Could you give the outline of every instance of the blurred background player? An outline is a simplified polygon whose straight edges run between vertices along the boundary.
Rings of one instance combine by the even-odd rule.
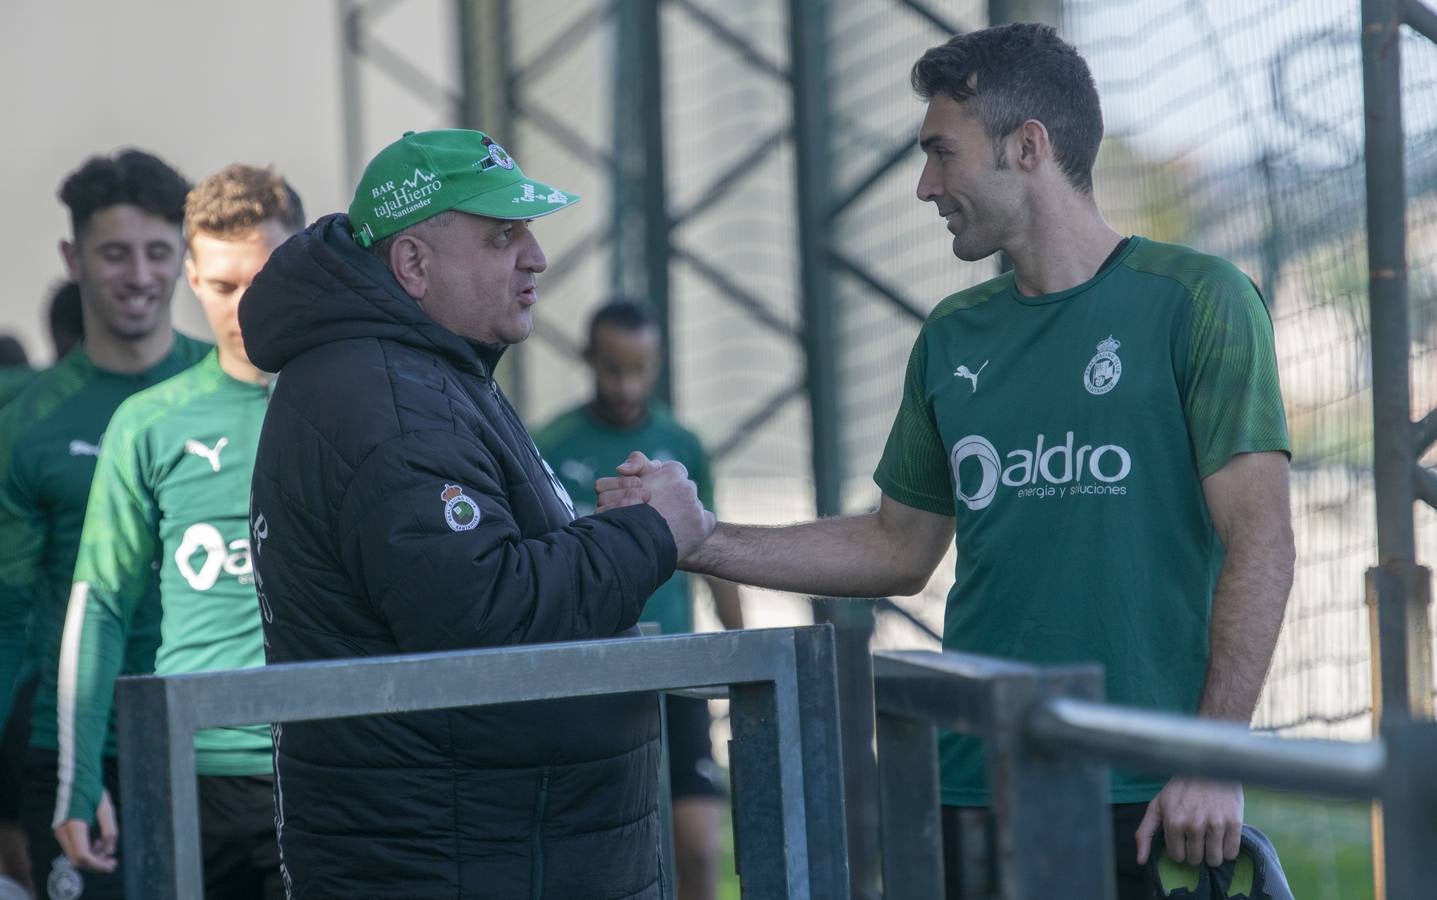
[[[75,280],[65,280],[55,288],[48,303],[47,320],[56,363],[64,358],[84,336],[84,319],[80,288]]]
[[[115,854],[92,843],[89,825],[101,801],[104,736],[133,610],[159,585],[163,618],[155,671],[167,674],[258,666],[264,663],[263,640],[248,541],[249,480],[272,379],[248,361],[237,319],[238,302],[273,250],[305,224],[299,196],[281,177],[267,169],[233,164],[199,183],[185,202],[186,274],[216,339],[217,349],[185,372],[124,402],[112,417],[92,488],[65,626],[59,677],[60,764],[55,802],[55,835],[73,865],[88,871],[113,871]],[[274,827],[271,744],[268,725],[204,730],[196,736],[202,850],[207,898],[283,897]]]
[[[0,406],[4,405],[22,390],[35,375],[35,370],[30,366],[28,355],[22,343],[11,334],[0,334]]]
[[[29,736],[29,718],[35,683],[34,672],[27,672],[20,677],[9,719],[0,735],[0,879],[9,878],[31,891],[27,841],[19,821],[19,802],[25,755]],[[69,352],[84,334],[78,284],[68,279],[55,288],[47,305],[47,319],[57,361]],[[0,408],[16,396],[39,373],[25,365],[20,368],[0,368]],[[15,376],[6,381],[6,373]]]
[[[210,346],[173,331],[169,308],[183,253],[181,223],[188,182],[164,161],[137,149],[89,159],[63,182],[59,195],[71,214],[72,236],[59,244],[67,270],[80,287],[85,337],[78,349],[38,376],[0,414],[0,622],[0,719],[7,719],[16,685],[28,664],[38,675],[20,804],[37,891],[61,896],[82,886],[86,898],[123,896],[119,875],[80,878],[63,856],[50,830],[56,784],[56,678],[61,628],[89,489],[103,435],[111,415],[124,399],[190,367]],[[158,602],[154,600],[137,606],[123,670],[149,671],[158,637]],[[101,842],[114,845],[113,809],[98,810]],[[113,777],[113,738],[106,734],[107,776]]]
[[[64,281],[55,288],[47,305],[47,316],[52,343],[55,351],[54,360],[58,361],[70,351],[83,334],[78,285],[72,281]],[[32,365],[22,342],[11,334],[0,334],[0,408],[16,397],[38,372]]]
[[[594,480],[636,448],[655,459],[680,461],[686,467],[706,508],[713,509],[713,488],[708,459],[698,437],[678,423],[653,397],[661,366],[661,335],[648,306],[640,301],[621,297],[604,304],[591,318],[584,358],[593,376],[593,399],[562,414],[536,434],[536,442],[567,488],[581,517],[595,512]],[[724,793],[712,754],[709,711],[705,700],[665,695],[678,893],[679,900],[709,900],[715,896]],[[647,600],[640,621],[657,623],[665,635],[694,631],[693,577],[679,571]],[[713,597],[717,616],[725,629],[743,627],[739,590],[733,583],[710,577],[704,579]]]

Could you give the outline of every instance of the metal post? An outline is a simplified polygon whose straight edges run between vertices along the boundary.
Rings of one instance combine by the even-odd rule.
[[[203,896],[193,729],[188,728],[170,702],[164,682],[154,679],[141,681],[121,679],[116,688],[116,723],[119,757],[121,824],[123,839],[123,871],[127,896],[160,900],[179,900]]]
[[[645,295],[654,311],[661,335],[662,365],[656,389],[658,396],[668,405],[673,406],[673,363],[669,289],[670,239],[671,222],[667,203],[663,101],[663,69],[660,0],[643,0],[635,5],[639,8],[636,50],[640,64],[641,128],[645,166],[642,188],[644,223],[644,260],[647,279]]]
[[[736,865],[743,898],[792,898],[782,855],[763,851],[765,847],[787,847],[791,836],[786,834],[783,812],[782,781],[779,775],[782,753],[778,735],[778,710],[775,688],[773,684],[734,685],[730,691],[730,718],[731,728],[730,757]]]
[[[1397,898],[1430,896],[1437,870],[1437,786],[1432,778],[1433,760],[1437,758],[1437,723],[1409,722],[1387,724],[1383,738],[1387,752],[1386,770],[1383,774],[1382,807],[1384,826],[1384,871],[1386,896]]]
[[[672,222],[667,203],[661,19],[662,0],[634,0],[617,4],[616,14],[618,36],[615,63],[613,137],[613,210],[611,282],[614,292],[642,296],[651,305],[660,331],[662,362],[656,393],[665,404],[673,405],[669,272]]]
[[[516,132],[512,50],[509,0],[456,0],[456,20],[458,24],[459,58],[461,72],[460,127],[483,131],[492,136],[512,154],[521,153]],[[499,365],[496,375],[515,407],[523,413],[528,409],[528,387],[524,369],[525,347],[520,344],[509,348]]]
[[[1400,0],[1364,0],[1362,7],[1362,47],[1366,145],[1367,224],[1372,343],[1371,355],[1374,428],[1374,460],[1379,568],[1374,577],[1379,628],[1377,647],[1382,676],[1381,693],[1382,719],[1408,717],[1411,703],[1407,674],[1407,594],[1415,564],[1413,505],[1415,498],[1409,375],[1410,329],[1408,320],[1405,215],[1405,169],[1401,98],[1400,27],[1403,9]]]
[[[922,897],[941,897],[944,892],[937,729],[932,723],[880,712],[877,717],[877,740],[879,761],[883,891],[887,898]]]
[[[803,712],[799,722],[801,729],[804,797],[810,889],[814,898],[846,898],[850,896],[850,869],[847,850],[843,754],[834,636],[832,628],[796,630],[793,634],[798,702]]]
[[[995,848],[1001,899],[1008,900],[1063,896],[1113,898],[1116,890],[1112,831],[1108,813],[1109,785],[1108,766],[1074,754],[1047,750],[1025,734],[1029,713],[1040,701],[1061,696],[1100,700],[1104,694],[1102,669],[1095,666],[1045,669],[1041,675],[1015,674],[1000,676],[993,683],[986,743],[991,810],[995,821]],[[1049,842],[1047,853],[1028,852],[1053,833],[1065,835],[1061,842]]]
[[[830,251],[833,244],[828,206],[833,194],[827,48],[827,4],[821,0],[789,0],[789,23],[795,152],[795,172],[804,345],[811,424],[811,454],[817,516],[835,516],[842,512],[838,377],[835,354],[838,310],[832,287]],[[835,624],[838,659],[851,884],[854,898],[878,897],[878,810],[871,672],[869,644],[873,628],[873,612],[870,604],[821,600],[815,604],[815,619]]]

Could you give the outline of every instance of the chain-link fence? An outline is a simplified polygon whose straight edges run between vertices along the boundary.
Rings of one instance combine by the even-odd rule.
[[[1332,735],[1366,734],[1372,702],[1364,570],[1375,562],[1358,7],[1320,0],[1062,0],[1059,26],[1090,62],[1103,99],[1108,132],[1095,179],[1099,203],[1115,228],[1229,257],[1259,284],[1271,306],[1294,446],[1293,494],[1299,564],[1289,614],[1256,722],[1260,727]],[[662,72],[637,75],[661,79],[671,256],[669,309],[674,407],[717,456],[718,504],[725,519],[751,522],[795,521],[811,516],[814,504],[798,249],[788,4],[773,0],[663,0],[659,5]],[[993,2],[834,0],[827,6],[828,110],[832,124],[832,250],[843,508],[871,509],[878,496],[870,477],[897,406],[904,363],[923,316],[943,296],[993,275],[996,261],[968,264],[953,259],[943,226],[913,194],[921,160],[914,141],[923,110],[908,88],[908,67],[923,51],[955,32],[987,25]],[[621,3],[528,0],[507,4],[505,93],[513,118],[509,142],[526,167],[586,196],[576,211],[539,224],[551,260],[537,336],[522,348],[508,377],[531,423],[586,397],[589,385],[576,353],[588,311],[613,288],[631,283],[632,258],[615,247],[615,208],[633,204],[611,190],[627,143],[642,138],[614,127],[621,68],[635,64],[625,49]],[[1414,37],[1405,48],[1415,413],[1437,404],[1437,219],[1437,48]],[[878,615],[875,647],[934,646],[954,565],[951,552],[924,593]],[[746,608],[754,624],[790,624],[809,616],[802,600],[751,591]],[[1437,520],[1419,510],[1419,560],[1437,558]]]

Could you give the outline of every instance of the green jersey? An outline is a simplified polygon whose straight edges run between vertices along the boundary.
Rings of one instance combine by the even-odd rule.
[[[103,433],[115,409],[129,396],[183,371],[204,355],[209,345],[177,333],[170,353],[150,369],[136,374],[114,373],[95,368],[81,346],[37,377],[0,412],[0,624],[0,722],[7,717],[15,684],[27,665],[37,668],[40,680],[33,707],[31,746],[56,748],[55,698],[57,665],[61,633],[86,504]],[[158,639],[158,599],[137,609],[125,671],[149,671]]]
[[[713,490],[707,456],[698,438],[674,420],[665,409],[652,408],[642,425],[625,430],[601,423],[592,414],[587,404],[564,413],[534,434],[542,455],[552,464],[581,516],[593,513],[596,506],[595,479],[611,473],[635,449],[656,460],[679,460],[687,469],[706,508],[713,509]],[[688,574],[678,571],[648,599],[640,621],[657,623],[664,634],[679,634],[693,631],[693,606]]]
[[[4,406],[18,395],[36,376],[39,372],[26,366],[5,366],[0,368],[0,407]]]
[[[944,619],[944,649],[1043,663],[1098,661],[1105,666],[1107,699],[1120,704],[1191,714],[1196,711],[1207,670],[1209,606],[1225,554],[1209,517],[1201,482],[1240,452],[1289,451],[1269,316],[1253,284],[1232,265],[1186,248],[1133,238],[1119,256],[1089,281],[1066,292],[1032,298],[1018,294],[1010,272],[945,299],[926,321],[910,357],[902,402],[874,479],[886,495],[908,506],[955,517],[957,565]],[[941,743],[944,804],[986,805],[983,755],[977,739],[944,734]],[[1114,775],[1112,802],[1143,802],[1156,794],[1163,781],[1120,772]]]
[[[100,795],[102,750],[116,679],[122,668],[127,624],[158,582],[163,617],[154,671],[169,674],[264,665],[260,610],[253,581],[248,534],[249,488],[256,448],[269,397],[265,386],[238,381],[223,372],[213,351],[192,368],[123,402],[110,422],[92,487],[77,559],[59,666],[58,720],[60,761],[56,821],[73,818],[89,821]],[[205,730],[196,735],[196,768],[201,775],[257,775],[271,772],[271,743],[267,725]]]

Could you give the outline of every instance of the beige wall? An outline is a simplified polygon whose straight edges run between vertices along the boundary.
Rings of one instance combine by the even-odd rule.
[[[0,163],[5,174],[6,212],[0,218],[6,288],[0,294],[0,330],[19,334],[35,362],[49,362],[51,352],[41,324],[43,296],[63,271],[56,245],[69,226],[55,193],[62,178],[91,154],[133,145],[160,155],[194,181],[232,161],[275,165],[302,193],[310,218],[347,206],[349,188],[344,174],[337,3],[332,0],[247,0],[231,3],[172,0],[4,0],[0,17]],[[446,32],[452,5],[434,0],[411,0],[396,5],[376,25],[376,33],[448,83],[453,83],[454,41]],[[406,130],[449,123],[426,103],[409,98],[366,68],[366,154]],[[196,302],[182,283],[175,293],[175,321],[185,331],[209,337]]]

